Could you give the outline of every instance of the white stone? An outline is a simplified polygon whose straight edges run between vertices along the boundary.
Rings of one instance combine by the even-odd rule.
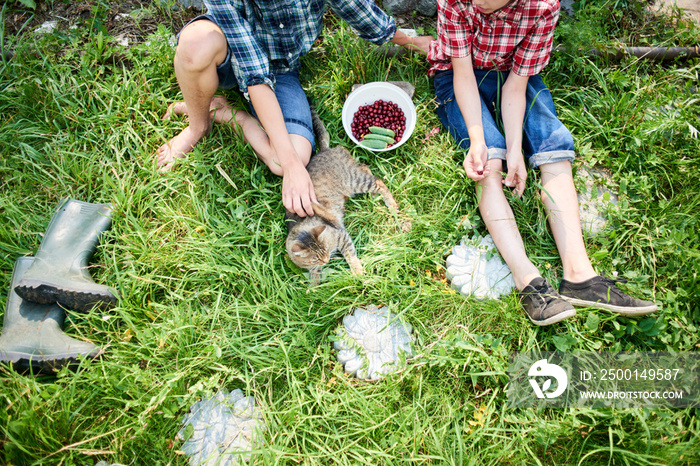
[[[265,428],[262,416],[253,397],[245,396],[239,388],[228,393],[224,390],[219,390],[213,398],[204,399],[195,403],[183,420],[183,428],[177,433],[178,438],[186,441],[180,449],[190,456],[189,461],[190,465],[211,466],[233,466],[250,460],[250,451],[259,446],[261,433]],[[189,430],[191,436],[185,440]]]
[[[120,46],[127,47],[129,46],[129,38],[124,35],[120,35],[115,38],[116,41]]]
[[[446,278],[451,281],[451,286],[463,295],[470,296],[480,299],[497,299],[502,295],[510,293],[515,286],[510,269],[502,260],[490,235],[482,237],[478,234],[469,240],[463,239],[460,244],[455,246],[446,261]]]
[[[367,309],[358,308],[351,314],[343,318],[343,322],[336,330],[336,339],[334,343],[338,359],[343,365],[346,373],[360,379],[375,380],[386,374],[393,372],[401,368],[401,356],[409,357],[413,354],[411,349],[412,335],[412,326],[398,319],[386,306],[380,308],[369,305]]]
[[[40,34],[51,33],[57,28],[58,22],[54,20],[52,21],[47,21],[42,24],[36,29],[35,28],[35,32]]]

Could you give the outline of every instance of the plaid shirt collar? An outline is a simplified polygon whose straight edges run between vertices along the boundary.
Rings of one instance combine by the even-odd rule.
[[[477,13],[470,1],[469,3],[475,14],[488,18],[489,17],[514,23],[518,23],[521,21],[523,14],[523,4],[527,2],[527,0],[513,0],[505,6],[489,15],[485,15],[478,12]]]

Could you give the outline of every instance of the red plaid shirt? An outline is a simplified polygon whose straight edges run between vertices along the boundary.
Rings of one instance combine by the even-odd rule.
[[[559,16],[560,6],[559,0],[514,0],[508,5],[490,14],[483,14],[477,11],[470,0],[438,0],[437,40],[431,43],[428,59],[430,66],[429,75],[433,76],[436,71],[451,69],[451,57],[463,58],[471,55],[474,69],[494,69],[513,72],[521,76],[535,76],[547,65],[552,51],[553,33]]]

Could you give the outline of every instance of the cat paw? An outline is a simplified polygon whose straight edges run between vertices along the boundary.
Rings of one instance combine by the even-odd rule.
[[[315,287],[320,285],[322,281],[322,274],[320,269],[309,269],[309,286],[311,287]]]
[[[347,260],[347,261],[351,271],[352,275],[362,275],[363,273],[363,269],[362,265],[360,261],[357,257],[352,257]]]

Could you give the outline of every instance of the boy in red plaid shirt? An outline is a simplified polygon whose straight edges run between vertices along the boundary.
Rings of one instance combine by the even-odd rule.
[[[535,325],[549,325],[576,314],[573,305],[600,307],[627,315],[641,315],[656,311],[656,304],[630,297],[615,286],[616,280],[597,275],[587,255],[583,239],[571,166],[575,154],[573,138],[557,117],[551,95],[538,74],[549,62],[552,49],[553,32],[559,16],[559,0],[438,0],[438,37],[431,45],[428,57],[434,82],[440,120],[467,153],[463,164],[468,177],[477,182],[480,213],[499,251],[510,268],[524,308],[530,319]],[[504,192],[504,187],[513,189],[514,194],[522,197],[527,177],[526,160],[531,168],[541,170],[542,200],[548,213],[550,227],[562,259],[563,278],[557,293],[528,258],[511,209]]]

